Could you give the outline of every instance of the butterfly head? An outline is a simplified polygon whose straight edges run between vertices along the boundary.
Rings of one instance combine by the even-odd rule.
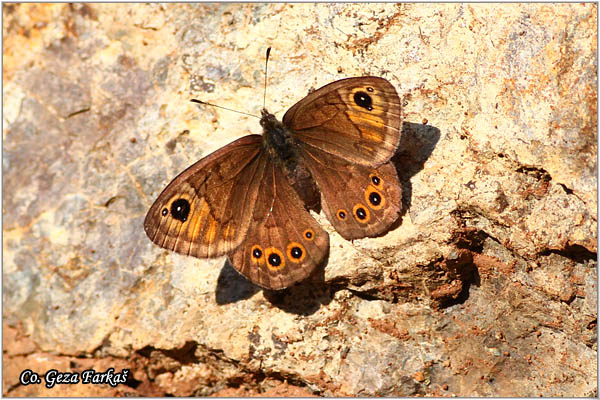
[[[260,124],[265,132],[280,129],[283,127],[282,122],[278,121],[274,114],[272,114],[263,107],[261,114]]]

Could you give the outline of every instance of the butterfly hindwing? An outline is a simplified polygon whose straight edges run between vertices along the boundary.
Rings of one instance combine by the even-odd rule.
[[[280,167],[271,162],[267,164],[265,178],[260,188],[255,208],[252,213],[252,222],[245,241],[230,257],[232,264],[240,273],[259,286],[271,289],[281,289],[306,278],[326,259],[329,249],[329,236],[305,208],[300,199],[285,177]]]
[[[312,148],[307,148],[305,152],[305,159],[313,177],[316,181],[321,193],[321,205],[327,217],[339,234],[347,240],[378,236],[387,230],[398,218],[402,208],[400,183],[394,166],[390,161],[377,167],[370,167],[350,163]]]

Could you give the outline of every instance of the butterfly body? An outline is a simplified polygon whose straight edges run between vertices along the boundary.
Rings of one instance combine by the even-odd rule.
[[[277,168],[281,169],[285,175],[288,182],[294,189],[308,209],[317,209],[319,204],[319,193],[309,170],[302,161],[301,153],[302,145],[295,137],[293,132],[282,124],[274,115],[263,109],[261,113],[261,117],[260,124],[263,128],[262,143],[263,148]]]
[[[299,144],[290,131],[272,114],[265,109],[262,109],[260,124],[263,128],[263,147],[268,150],[271,149],[271,157],[277,158],[283,161],[286,160],[297,161],[298,157],[298,150]]]
[[[315,268],[326,260],[329,249],[329,235],[317,222],[307,209],[318,210],[319,204],[336,230],[346,239],[381,235],[399,217],[401,207],[400,184],[394,167],[389,161],[396,150],[400,139],[400,101],[395,89],[387,80],[375,77],[360,77],[337,81],[313,92],[290,109],[280,122],[274,115],[263,109],[260,122],[264,134],[242,137],[199,161],[176,177],[159,196],[148,212],[144,225],[147,235],[159,246],[184,254],[205,258],[227,254],[235,268],[254,283],[269,289],[280,289],[306,278]]]

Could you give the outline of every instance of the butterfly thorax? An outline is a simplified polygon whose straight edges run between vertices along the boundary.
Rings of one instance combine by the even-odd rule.
[[[308,169],[301,160],[300,154],[301,148],[301,144],[294,136],[292,131],[288,128],[272,114],[265,109],[262,109],[260,123],[263,128],[263,147],[269,156],[277,166],[283,169],[288,181],[302,199],[309,209],[318,209],[319,205],[319,193],[315,183]]]
[[[261,113],[261,118],[260,123],[263,128],[263,147],[268,151],[275,161],[292,161],[294,158],[297,162],[297,155],[298,143],[295,139],[290,131],[272,114],[265,109],[263,109]]]

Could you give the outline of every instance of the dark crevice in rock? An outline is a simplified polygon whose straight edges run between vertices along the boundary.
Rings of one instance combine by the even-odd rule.
[[[463,303],[469,298],[469,292],[471,285],[480,286],[480,275],[474,259],[475,255],[482,254],[485,241],[489,239],[499,241],[482,230],[462,226],[454,232],[449,242],[455,249],[444,257],[440,257],[418,267],[426,281],[426,293],[422,293],[422,286],[417,282],[402,275],[398,275],[392,271],[384,285],[362,290],[348,287],[354,283],[347,279],[338,279],[334,282],[330,282],[330,286],[335,292],[345,289],[360,299],[368,301],[382,300],[393,304],[403,301],[408,302],[425,294],[431,297],[434,308],[444,308]]]
[[[227,386],[229,388],[236,388],[245,387],[254,389],[259,393],[264,393],[265,389],[260,385],[267,380],[276,381],[282,384],[286,383],[287,384],[301,388],[306,388],[315,394],[319,394],[320,390],[316,391],[312,388],[303,380],[293,375],[285,374],[285,375],[278,371],[262,370],[250,370],[243,367],[245,373],[243,376],[239,375],[226,380]]]
[[[551,254],[556,254],[564,257],[574,261],[578,263],[585,263],[589,261],[593,261],[597,260],[597,252],[593,252],[589,250],[583,246],[577,244],[568,245],[562,249],[550,249],[542,251],[539,255],[542,256],[547,256]]]
[[[486,239],[491,238],[496,241],[498,241],[493,238],[488,234],[482,230],[474,228],[464,227],[453,232],[451,239],[450,238],[449,243],[454,245],[457,249],[464,249],[472,251],[476,253],[481,253],[483,250],[483,246]]]
[[[359,298],[367,301],[384,300],[386,299],[376,295],[377,292],[373,290],[369,290],[361,292],[356,290],[350,289],[346,287],[339,286],[336,290],[345,289],[347,290],[355,296]]]
[[[87,107],[80,110],[75,111],[67,115],[67,118],[70,118],[79,114],[81,114],[90,111],[91,108],[89,107]]]
[[[10,384],[6,390],[7,391],[2,394],[9,397],[13,397],[11,395],[11,392],[17,389],[22,386],[23,386],[23,384],[19,382],[16,383],[11,385]],[[13,396],[16,397],[20,397],[18,396]]]
[[[335,292],[345,289],[358,298],[367,301],[384,301],[394,304],[401,302],[407,302],[416,301],[424,295],[429,295],[433,302],[433,306],[437,308],[445,308],[452,305],[464,303],[468,299],[470,286],[480,284],[480,278],[477,267],[473,261],[473,256],[476,252],[469,249],[456,246],[456,250],[451,252],[447,257],[440,257],[418,267],[427,283],[426,288],[422,287],[421,280],[416,281],[408,279],[406,276],[398,275],[392,271],[384,285],[362,290],[348,287],[353,284],[347,280],[338,280],[334,283],[330,283],[331,287]],[[480,251],[482,247],[482,242],[487,237],[484,233],[473,230],[467,230],[456,241],[465,247],[470,247]]]
[[[568,194],[572,194],[575,192],[572,189],[568,188],[565,184],[559,183],[558,184],[559,186],[563,188],[564,191]]]
[[[466,221],[478,218],[483,218],[491,224],[503,228],[510,228],[510,226],[501,223],[476,210],[467,208],[459,208],[452,211],[452,214],[455,218],[458,225],[462,228],[454,232],[453,236],[449,242],[454,243],[457,247],[467,249],[479,254],[483,254],[482,246],[486,239],[492,240],[508,251],[512,258],[528,262],[535,258],[535,254],[521,255],[511,247],[507,247],[502,241],[483,230],[473,227],[467,227]],[[474,230],[474,233],[466,233],[466,230]]]
[[[168,350],[156,348],[152,346],[146,346],[143,348],[136,351],[136,353],[144,358],[148,359],[147,368],[148,375],[151,379],[165,372],[171,372],[175,370],[180,369],[182,365],[188,365],[195,364],[201,361],[196,354],[196,350],[199,345],[193,341],[187,341],[181,348],[169,349]]]
[[[469,244],[479,251],[475,251],[470,249],[457,247],[457,250],[450,253],[438,266],[447,272],[446,273],[450,281],[431,292],[431,297],[434,302],[433,306],[439,308],[446,308],[455,305],[464,303],[469,297],[469,293],[471,285],[480,286],[480,276],[477,267],[473,261],[473,254],[481,252],[480,247],[476,241]]]
[[[576,194],[574,190],[568,187],[564,184],[562,183],[558,183],[559,186],[564,190],[567,195],[571,195],[575,197],[587,205],[587,202],[582,198]]]
[[[134,389],[135,389],[139,388],[137,387],[143,382],[138,380],[133,377],[133,374],[128,374],[126,382],[124,383],[125,385]]]
[[[254,390],[259,393],[266,392],[262,384],[266,381],[276,381],[282,384],[287,384],[298,387],[307,388],[312,392],[316,394],[320,393],[320,389],[315,390],[315,387],[309,387],[309,383],[294,374],[284,374],[278,371],[265,370],[261,368],[252,368],[243,361],[232,359],[225,356],[223,351],[218,349],[212,349],[198,343],[189,341],[182,348],[173,350],[165,350],[155,349],[151,346],[147,346],[143,349],[138,351],[139,354],[150,354],[154,351],[159,351],[164,354],[169,353],[176,357],[180,360],[190,364],[204,364],[211,368],[218,370],[223,370],[223,365],[228,364],[240,371],[240,374],[228,377],[222,382],[215,385],[204,386],[195,390],[193,396],[208,396],[226,388],[238,389],[243,387],[250,390]],[[199,347],[202,353],[192,358],[187,355],[191,353],[196,354]]]
[[[203,363],[217,369],[223,369],[218,365],[221,363],[230,364],[243,373],[239,375],[225,379],[225,385],[219,385],[211,387],[207,393],[207,388],[200,389],[194,394],[204,396],[214,393],[225,388],[239,388],[243,386],[253,389],[260,393],[265,391],[260,385],[267,380],[275,380],[281,383],[286,383],[297,387],[308,388],[308,384],[303,380],[297,376],[288,374],[283,374],[277,371],[273,371],[251,368],[243,362],[226,357],[223,351],[218,349],[212,349],[189,340],[182,348],[170,350],[153,349],[150,345],[137,352],[141,354],[144,353],[149,354],[153,351],[159,351],[164,354],[177,360],[183,364],[196,364]],[[197,350],[199,347],[205,356],[198,355]],[[316,390],[309,388],[313,393]]]
[[[586,327],[588,329],[595,329],[597,325],[597,318],[595,318],[589,322]]]
[[[163,353],[167,356],[172,358],[178,361],[183,364],[190,364],[197,363],[198,359],[195,354],[198,344],[193,341],[187,341],[181,348],[168,350],[164,350]]]
[[[497,239],[480,229],[466,226],[464,216],[467,211],[458,209],[453,212],[458,222],[459,228],[454,231],[448,243],[455,247],[456,250],[449,253],[444,259],[436,261],[433,266],[437,269],[440,269],[446,273],[446,280],[449,282],[435,288],[430,294],[433,301],[433,306],[439,308],[444,308],[463,303],[468,299],[471,285],[479,286],[481,283],[481,279],[477,265],[474,259],[477,255],[483,254],[484,244],[486,240],[490,239],[498,243],[500,243]]]
[[[122,196],[112,196],[105,202],[104,202],[103,206],[107,208],[115,201]]]
[[[346,277],[338,277],[328,282],[331,293],[332,298],[339,291],[344,290],[348,291],[355,296],[363,300],[370,301],[375,301],[379,300],[390,301],[390,300],[383,292],[382,287],[376,287],[368,289],[363,290],[359,290],[350,288],[350,286],[356,286],[351,280]]]
[[[182,347],[173,349],[161,349],[151,346],[147,346],[136,351],[135,354],[145,359],[140,363],[140,368],[144,369],[150,382],[154,381],[156,377],[167,372],[174,373],[182,368],[183,365],[190,365],[203,364],[216,370],[223,370],[224,365],[230,364],[236,369],[240,369],[244,371],[244,376],[251,376],[253,372],[244,367],[239,361],[225,357],[222,350],[212,349],[202,345],[195,341],[187,341]],[[199,387],[194,390],[193,396],[208,396],[224,388],[223,382],[218,384]],[[141,383],[134,379],[127,385],[134,388]],[[162,396],[172,397],[173,393],[162,393]],[[232,383],[232,387],[239,387]],[[225,382],[229,383],[229,379]]]
[[[367,301],[384,301],[395,304],[401,301],[409,302],[419,296],[414,294],[417,291],[421,294],[421,286],[417,289],[414,282],[410,282],[403,278],[398,276],[392,270],[389,279],[377,286],[373,286],[368,288],[362,288],[362,283],[358,285],[353,280],[346,277],[338,277],[328,283],[332,291],[332,296],[337,292],[341,290],[346,290],[358,298]],[[430,269],[423,265],[422,269],[425,275],[431,276],[436,274],[434,265]],[[437,275],[434,280],[441,279],[443,273]],[[433,262],[429,264],[433,265]]]
[[[521,166],[516,169],[516,172],[525,174],[533,177],[539,180],[547,182],[551,181],[552,179],[551,175],[545,170],[542,168],[526,166]]]
[[[147,346],[140,349],[135,352],[144,357],[150,358],[153,352],[157,351],[183,364],[192,364],[198,362],[198,357],[195,356],[196,350],[198,343],[191,341],[187,341],[181,348],[168,350],[160,349],[156,348],[152,346]]]

